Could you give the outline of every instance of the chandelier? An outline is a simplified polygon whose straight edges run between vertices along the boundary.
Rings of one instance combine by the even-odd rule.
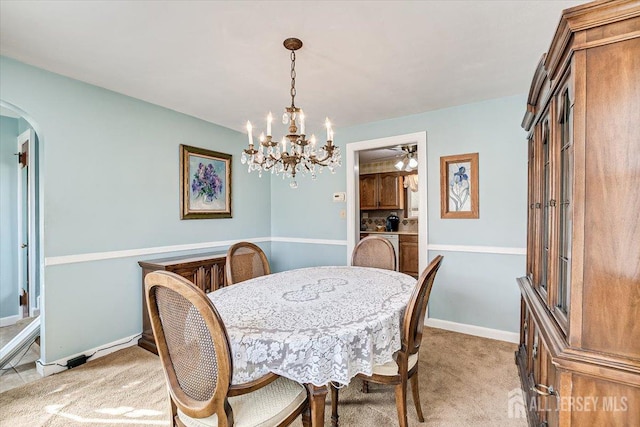
[[[291,179],[290,188],[297,188],[296,175],[310,173],[312,179],[316,180],[316,173],[322,171],[325,166],[334,174],[336,167],[341,165],[340,149],[333,144],[333,132],[330,121],[326,118],[325,123],[327,138],[326,144],[322,147],[317,148],[315,134],[307,139],[305,132],[305,115],[301,108],[295,106],[295,100],[296,93],[295,84],[296,75],[295,68],[296,51],[302,47],[302,41],[296,38],[288,38],[283,42],[285,49],[290,50],[291,66],[291,86],[290,91],[291,105],[285,109],[282,119],[284,125],[288,124],[288,134],[278,141],[272,137],[272,125],[273,117],[270,111],[267,117],[267,125],[266,134],[260,133],[257,150],[254,146],[253,137],[253,128],[249,120],[246,125],[249,142],[248,148],[243,150],[241,157],[241,162],[248,165],[248,172],[259,171],[259,176],[268,171]]]

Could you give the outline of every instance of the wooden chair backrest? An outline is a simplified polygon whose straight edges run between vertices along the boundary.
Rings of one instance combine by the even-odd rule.
[[[271,273],[269,263],[264,253],[261,248],[254,244],[249,242],[238,242],[230,247],[227,252],[225,269],[226,275],[226,281],[227,285],[241,282],[252,278],[270,274]]]
[[[163,271],[157,271],[148,274],[145,279],[145,295],[160,360],[162,364],[171,397],[177,408],[187,415],[194,418],[203,418],[217,414],[220,427],[232,422],[233,416],[226,397],[231,383],[232,361],[230,355],[228,337],[223,323],[217,311],[207,296],[188,280],[174,273]]]
[[[424,325],[424,319],[426,310],[436,274],[443,260],[443,256],[437,255],[422,273],[419,278],[406,309],[403,321],[403,348],[410,354],[416,353],[419,349],[421,343]]]
[[[378,236],[367,236],[359,241],[354,248],[352,255],[352,266],[370,267],[391,270],[396,270],[396,258],[395,251],[392,244],[386,239]]]

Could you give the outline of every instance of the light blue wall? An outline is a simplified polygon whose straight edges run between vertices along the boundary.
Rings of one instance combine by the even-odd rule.
[[[239,161],[240,149],[246,144],[243,134],[182,114],[0,57],[0,93],[3,100],[20,108],[37,122],[42,156],[41,181],[44,185],[45,258],[70,255],[267,236],[346,240],[346,220],[339,217],[346,204],[332,202],[332,193],[347,190],[344,166],[334,174],[322,173],[316,182],[300,177],[298,190],[290,190],[288,180],[249,175]],[[522,95],[341,129],[337,122],[336,141],[344,151],[345,143],[427,130],[428,163],[429,244],[525,247],[526,152],[523,133],[519,125],[526,98]],[[141,294],[139,260],[175,255],[150,256],[51,266],[45,268],[44,306],[46,319],[43,335],[44,361],[51,361],[141,332]],[[432,296],[431,317],[510,331],[517,331],[519,303],[514,277],[524,272],[524,256],[445,253],[445,261]],[[182,143],[233,154],[233,219],[179,221],[178,145]],[[479,151],[480,155],[480,220],[440,220],[439,215],[439,156]],[[346,246],[275,242],[261,245],[269,255],[274,271],[310,265],[345,264]]]
[[[519,95],[341,129],[336,122],[336,142],[344,151],[346,143],[423,131],[427,131],[429,244],[515,247],[524,249],[526,242],[526,155],[525,132],[519,127],[526,102],[526,95]],[[431,297],[430,316],[438,319],[514,332],[518,330],[519,310],[520,304],[515,277],[524,274],[525,257],[521,255],[501,255],[447,252]],[[272,230],[274,235],[316,238],[346,239],[346,221],[338,217],[344,205],[331,203],[330,194],[335,191],[345,191],[346,173],[343,166],[334,176],[321,175],[315,183],[299,181],[302,185],[296,190],[290,190],[287,181],[274,180],[272,187]],[[480,218],[475,220],[440,219],[439,172],[439,160],[441,156],[479,152]],[[316,253],[312,244],[310,249],[294,248],[279,248],[277,257],[287,259],[287,268],[305,264],[303,253]],[[428,254],[429,260],[438,254],[432,251]]]
[[[17,237],[17,180],[18,164],[17,157],[14,155],[17,151],[18,119],[0,116],[0,318],[18,315],[18,288],[17,265],[17,250],[18,246]]]
[[[314,244],[283,242],[271,242],[271,268],[273,272],[278,272],[285,271],[297,268],[330,265],[345,265],[346,253],[346,246],[342,245]]]
[[[1,57],[0,62],[0,93],[3,100],[27,112],[37,123],[43,152],[41,178],[44,188],[44,253],[47,258],[69,255],[225,240],[236,240],[270,235],[270,180],[248,175],[240,163],[239,152],[245,141],[242,134],[201,120]],[[43,347],[45,361],[54,360],[138,333],[141,329],[141,294],[139,258],[120,259],[52,266],[45,268],[44,308],[46,316]],[[233,154],[232,199],[233,219],[179,220],[179,144],[186,144]]]

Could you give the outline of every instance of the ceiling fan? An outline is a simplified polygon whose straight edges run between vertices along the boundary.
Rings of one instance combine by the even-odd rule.
[[[403,153],[399,159],[394,165],[396,169],[400,171],[410,172],[418,167],[417,154],[416,156],[417,148],[416,144],[411,146],[403,146],[399,147]]]

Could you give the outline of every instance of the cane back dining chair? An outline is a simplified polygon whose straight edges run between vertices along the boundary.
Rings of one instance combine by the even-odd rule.
[[[396,270],[396,258],[395,251],[392,244],[386,239],[379,236],[367,236],[359,241],[354,248],[352,255],[352,266],[371,267],[392,270]]]
[[[238,386],[231,386],[232,362],[228,338],[224,324],[209,298],[198,288],[186,279],[171,272],[155,271],[145,277],[145,293],[156,344],[168,387],[171,407],[171,425],[181,427],[214,427],[287,426],[307,408],[308,401],[305,387],[291,380],[272,374],[255,381]],[[306,414],[303,418],[303,425],[309,426],[309,418]]]
[[[401,349],[396,353],[394,361],[373,367],[373,373],[370,377],[359,373],[358,377],[366,381],[381,384],[395,385],[395,396],[399,422],[400,427],[407,427],[407,411],[406,404],[407,384],[410,379],[414,403],[419,421],[424,423],[424,418],[421,407],[419,394],[418,367],[418,353],[422,338],[425,314],[430,294],[436,274],[444,258],[440,255],[433,259],[420,276],[408,304],[403,318],[401,334]],[[338,419],[338,389],[331,384],[332,406],[332,417],[333,425],[337,425]]]
[[[264,253],[261,248],[254,244],[249,242],[238,242],[230,247],[227,252],[225,269],[226,277],[226,284],[229,285],[247,280],[252,278],[270,274],[270,268],[269,263]]]

